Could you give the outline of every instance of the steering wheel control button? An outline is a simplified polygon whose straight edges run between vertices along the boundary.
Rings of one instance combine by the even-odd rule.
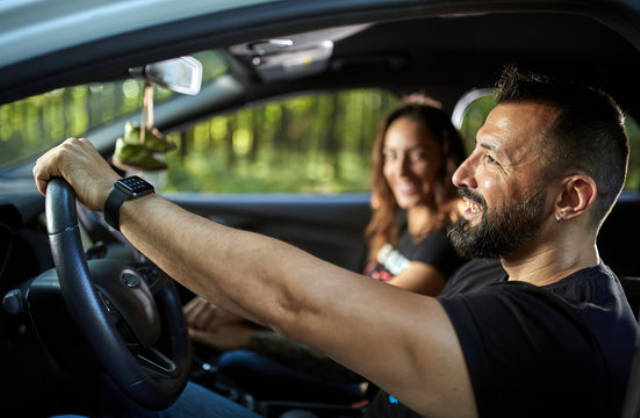
[[[108,297],[105,296],[102,292],[98,291],[98,296],[99,294],[100,299],[104,304],[106,308],[108,313],[112,315],[118,315],[117,309],[115,308],[111,302]]]
[[[19,289],[15,289],[10,291],[4,296],[3,301],[3,307],[6,312],[12,315],[15,315],[24,311],[22,300],[22,294]]]
[[[140,284],[139,279],[134,275],[130,273],[124,273],[121,278],[122,282],[128,287],[131,288],[135,288],[139,286]]]
[[[152,285],[154,283],[159,279],[160,275],[160,273],[158,269],[151,267],[153,268],[147,268],[139,269],[138,272],[146,282],[148,285]]]

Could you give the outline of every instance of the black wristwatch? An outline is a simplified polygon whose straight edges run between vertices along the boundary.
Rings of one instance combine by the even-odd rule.
[[[113,228],[119,231],[119,216],[121,207],[124,202],[130,199],[145,196],[154,193],[154,187],[148,182],[137,176],[132,176],[126,178],[117,180],[114,185],[113,189],[110,193],[104,207],[104,217],[106,222]]]

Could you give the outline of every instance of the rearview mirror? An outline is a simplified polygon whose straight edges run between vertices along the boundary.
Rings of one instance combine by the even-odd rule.
[[[140,73],[148,82],[166,87],[172,91],[183,94],[194,95],[200,91],[202,80],[202,64],[196,58],[186,56],[176,58],[145,65],[144,68],[133,69],[131,74]]]

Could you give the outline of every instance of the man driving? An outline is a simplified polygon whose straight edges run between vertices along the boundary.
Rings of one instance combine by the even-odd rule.
[[[367,411],[368,416],[491,417],[586,416],[619,417],[622,407],[637,334],[636,322],[617,277],[599,257],[596,245],[597,233],[619,195],[625,180],[629,149],[621,111],[610,97],[597,89],[524,72],[508,67],[497,83],[498,104],[477,134],[475,149],[452,177],[468,205],[463,217],[450,231],[455,247],[464,257],[499,258],[506,275],[475,282],[473,275],[453,277],[440,297],[426,297],[385,285],[316,258],[279,240],[223,226],[187,211],[153,193],[107,205],[105,215],[131,243],[177,281],[217,305],[319,349],[382,389]],[[90,209],[102,211],[119,177],[86,139],[71,138],[41,157],[33,170],[36,184],[43,195],[51,177],[62,177],[70,183],[80,201]],[[178,414],[181,399],[171,409]]]

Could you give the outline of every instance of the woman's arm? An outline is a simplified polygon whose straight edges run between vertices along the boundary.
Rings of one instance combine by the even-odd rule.
[[[403,271],[396,275],[387,282],[399,288],[427,296],[436,296],[440,294],[446,283],[445,279],[441,272],[429,265],[418,261],[412,261]]]

